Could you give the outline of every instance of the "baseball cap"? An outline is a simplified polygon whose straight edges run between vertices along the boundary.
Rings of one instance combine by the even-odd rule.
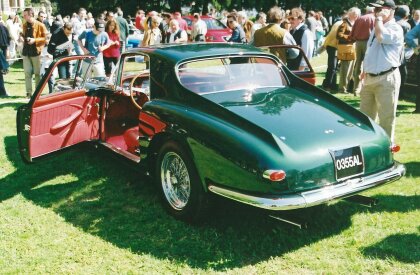
[[[392,0],[379,0],[374,3],[371,3],[368,5],[379,8],[386,7],[393,9],[397,8],[396,7],[395,2]]]
[[[105,21],[101,19],[95,19],[95,23],[94,24],[95,28],[99,31],[105,31]]]

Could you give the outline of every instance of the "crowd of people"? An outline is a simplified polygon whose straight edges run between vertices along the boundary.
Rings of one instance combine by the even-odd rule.
[[[393,140],[396,110],[401,83],[405,81],[407,75],[406,60],[410,49],[418,48],[418,40],[420,36],[420,10],[410,11],[407,5],[396,6],[393,0],[380,0],[367,6],[363,15],[360,8],[354,7],[345,12],[335,20],[329,20],[319,11],[305,11],[299,7],[286,11],[278,7],[271,8],[267,13],[261,12],[257,13],[253,22],[244,11],[223,12],[220,19],[233,31],[228,42],[239,43],[247,43],[257,46],[288,45],[298,45],[303,49],[303,53],[295,49],[284,50],[276,49],[271,50],[293,70],[306,70],[308,65],[302,55],[305,54],[308,60],[326,50],[328,56],[327,69],[322,86],[325,90],[353,94],[361,98],[361,110],[374,119],[378,116],[381,125]],[[121,8],[104,12],[95,17],[83,7],[70,16],[55,15],[54,19],[41,10],[37,15],[32,8],[26,8],[23,12],[23,21],[14,13],[10,13],[6,22],[0,22],[0,95],[7,96],[3,83],[3,74],[7,73],[10,60],[14,60],[17,56],[22,56],[25,75],[26,95],[31,98],[33,90],[33,74],[36,86],[43,71],[53,59],[74,54],[89,54],[96,57],[92,66],[95,76],[109,76],[125,48],[131,24],[144,33],[141,47],[168,43],[190,43],[206,41],[207,26],[199,14],[193,14],[192,24],[189,32],[187,22],[182,17],[180,12],[166,13],[137,11],[135,18],[124,18]],[[71,72],[69,62],[60,64],[58,72],[60,78],[70,78]],[[420,112],[420,104],[417,102],[416,112]]]

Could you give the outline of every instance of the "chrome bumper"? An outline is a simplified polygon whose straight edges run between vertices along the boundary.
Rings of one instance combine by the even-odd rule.
[[[293,194],[279,196],[261,197],[251,195],[212,185],[208,186],[209,191],[228,198],[234,200],[257,207],[272,210],[289,210],[308,207],[326,203],[326,202],[351,196],[368,189],[397,180],[405,174],[406,170],[404,165],[399,163],[395,162],[394,166],[386,170],[369,176],[352,179],[347,180],[341,183],[309,191]]]

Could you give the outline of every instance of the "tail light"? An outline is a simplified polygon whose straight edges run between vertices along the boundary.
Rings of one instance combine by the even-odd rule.
[[[390,147],[390,149],[392,153],[396,153],[400,151],[400,146],[396,144],[392,144]]]
[[[278,182],[284,180],[286,177],[286,173],[282,170],[267,170],[263,172],[263,177],[271,181],[274,181]]]

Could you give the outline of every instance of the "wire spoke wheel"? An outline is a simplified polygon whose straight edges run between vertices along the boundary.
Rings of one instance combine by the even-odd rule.
[[[161,164],[160,174],[162,187],[163,192],[170,206],[176,210],[180,210],[184,209],[188,202],[190,198],[191,192],[191,186],[190,177],[187,166],[181,157],[177,153],[169,151],[163,157]]]

